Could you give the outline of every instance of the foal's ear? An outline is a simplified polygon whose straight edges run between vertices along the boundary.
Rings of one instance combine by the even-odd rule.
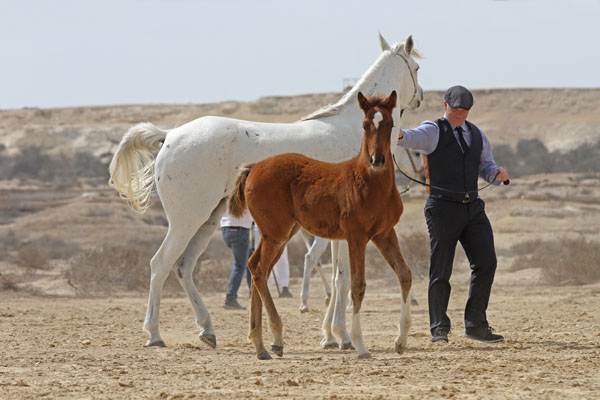
[[[358,100],[359,106],[364,112],[368,111],[371,107],[370,108],[370,104],[366,97],[360,92],[358,94]]]
[[[382,102],[382,105],[387,109],[391,111],[396,105],[397,98],[397,94],[395,90],[393,90],[391,94]]]

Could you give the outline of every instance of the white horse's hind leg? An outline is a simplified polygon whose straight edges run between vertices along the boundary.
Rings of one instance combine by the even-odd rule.
[[[151,260],[150,264],[151,268],[151,278],[147,311],[144,323],[142,328],[151,336],[145,346],[165,346],[164,342],[160,336],[159,327],[160,302],[164,283],[173,267],[185,249],[190,240],[193,235],[193,231],[187,231],[176,226],[171,222],[167,234],[160,247]]]
[[[335,301],[330,301],[325,314],[322,326],[323,339],[321,341],[321,347],[326,348],[338,348],[338,343],[332,332],[331,327],[334,309],[335,307]],[[339,241],[331,241],[332,265],[332,275],[331,279],[332,289],[332,297],[334,300],[338,297],[335,283],[336,277],[338,270],[337,271],[339,248]]]
[[[301,301],[300,312],[308,312],[309,308],[307,303],[309,294],[309,288],[312,271],[317,261],[325,250],[329,242],[329,240],[321,238],[315,236],[314,240],[305,256],[304,268],[302,285],[301,296]],[[328,288],[325,280],[326,292]]]
[[[336,294],[334,298],[334,308],[332,326],[332,331],[340,340],[340,349],[354,349],[353,345],[353,341],[347,331],[345,315],[346,309],[346,302],[350,288],[350,267],[348,242],[344,240],[340,242],[337,266],[337,273],[335,279]]]
[[[216,228],[220,218],[225,211],[227,200],[223,199],[213,211],[210,217],[201,227],[196,233],[188,245],[183,255],[178,262],[177,277],[181,285],[189,298],[194,311],[196,323],[200,330],[199,339],[214,349],[216,346],[216,336],[211,321],[210,315],[200,296],[196,286],[193,281],[192,276],[197,261],[201,254],[205,251]]]

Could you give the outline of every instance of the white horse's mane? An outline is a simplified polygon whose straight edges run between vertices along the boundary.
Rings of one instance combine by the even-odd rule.
[[[403,51],[404,42],[401,42],[390,49],[382,52],[374,64],[368,69],[354,86],[336,103],[327,105],[301,118],[298,122],[322,118],[337,115],[349,104],[355,100],[358,92],[364,82],[371,78],[371,77],[381,66],[386,58],[397,54],[398,52]],[[413,48],[410,55],[418,59],[422,58],[419,52]]]

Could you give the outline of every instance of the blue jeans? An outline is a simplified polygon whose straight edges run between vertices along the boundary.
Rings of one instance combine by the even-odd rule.
[[[249,229],[240,227],[222,227],[222,236],[225,243],[232,250],[234,259],[234,263],[229,282],[226,298],[227,301],[237,301],[237,293],[245,272],[249,289],[250,287],[251,278],[247,263],[250,252],[250,246]]]

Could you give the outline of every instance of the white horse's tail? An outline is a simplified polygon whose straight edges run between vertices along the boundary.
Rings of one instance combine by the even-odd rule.
[[[131,208],[142,213],[150,206],[150,197],[154,187],[154,171],[155,155],[160,149],[165,139],[167,132],[147,122],[138,124],[129,129],[122,139],[112,159],[109,167],[110,175],[109,184],[117,190],[122,198],[127,200]]]

